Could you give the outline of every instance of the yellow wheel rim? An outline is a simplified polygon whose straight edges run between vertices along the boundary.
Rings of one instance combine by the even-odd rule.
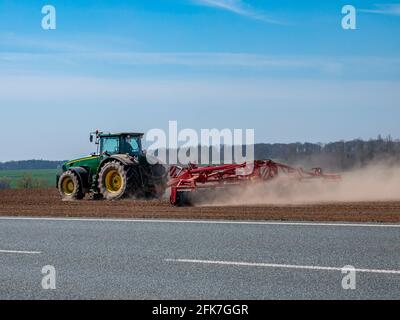
[[[116,170],[111,170],[106,174],[105,179],[105,186],[108,192],[115,193],[119,191],[122,187],[122,178],[118,171]]]
[[[67,177],[63,179],[62,184],[62,191],[64,194],[69,195],[73,194],[75,188],[75,184],[72,178],[71,177]]]

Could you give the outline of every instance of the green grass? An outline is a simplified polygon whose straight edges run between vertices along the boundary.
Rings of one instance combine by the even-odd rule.
[[[17,188],[17,183],[24,175],[29,174],[31,175],[33,179],[36,179],[44,182],[47,187],[55,187],[56,181],[56,175],[61,170],[57,169],[37,169],[33,170],[0,170],[0,178],[5,177],[11,179],[11,188]]]

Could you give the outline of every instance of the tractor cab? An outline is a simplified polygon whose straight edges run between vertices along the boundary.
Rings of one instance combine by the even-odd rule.
[[[128,154],[131,156],[139,156],[143,153],[141,140],[144,134],[142,133],[119,133],[115,134],[109,133],[101,133],[97,132],[90,135],[90,139],[93,143],[94,134],[96,138],[96,143],[98,146],[98,154],[103,155],[109,156],[117,154]]]

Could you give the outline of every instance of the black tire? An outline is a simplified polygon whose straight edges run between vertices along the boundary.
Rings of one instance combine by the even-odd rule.
[[[145,198],[152,199],[159,199],[163,197],[165,193],[167,187],[168,175],[168,171],[164,165],[158,164],[153,165],[149,165],[143,169],[144,174],[145,178]]]
[[[192,204],[190,197],[190,192],[188,192],[178,191],[176,195],[176,201],[175,205],[176,207],[180,207],[191,206]]]
[[[64,172],[60,177],[58,183],[58,190],[62,198],[62,200],[70,201],[75,200],[80,200],[84,198],[84,196],[83,187],[79,178],[76,173],[73,173],[75,172],[69,170],[69,171]]]
[[[140,198],[145,196],[145,187],[142,182],[143,180],[142,175],[140,171],[140,167],[138,166],[129,166],[127,169],[127,173],[129,189],[129,195],[132,196]]]
[[[133,179],[132,178],[131,167],[123,165],[120,161],[112,161],[105,164],[101,169],[99,174],[98,183],[98,187],[100,192],[106,200],[116,200],[121,199],[128,196],[132,194],[132,184]]]

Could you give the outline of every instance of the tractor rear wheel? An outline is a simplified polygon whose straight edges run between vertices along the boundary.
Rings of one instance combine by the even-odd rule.
[[[74,172],[69,170],[69,171],[64,172],[60,177],[58,183],[58,189],[61,196],[63,200],[79,200],[83,199],[84,195],[82,186],[80,181],[78,177]]]
[[[103,166],[100,171],[98,179],[99,183],[98,187],[100,192],[106,200],[116,200],[128,196],[131,191],[132,187],[132,183],[130,177],[129,171],[129,167],[124,165],[117,161],[111,161]]]

